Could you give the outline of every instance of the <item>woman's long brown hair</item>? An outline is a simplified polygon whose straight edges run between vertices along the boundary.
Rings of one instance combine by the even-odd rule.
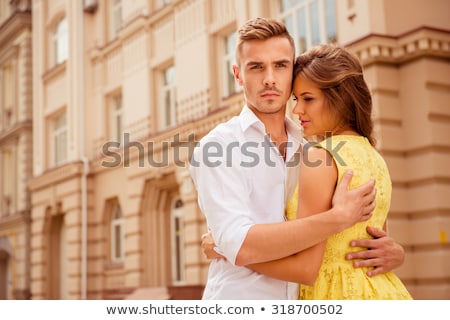
[[[332,45],[319,45],[304,53],[297,57],[295,62],[293,80],[299,75],[312,82],[322,90],[325,96],[328,106],[340,121],[338,125],[345,128],[350,128],[359,134],[367,138],[372,145],[375,146],[375,140],[373,136],[373,122],[371,117],[372,109],[372,100],[370,92],[364,79],[362,67],[358,59],[343,48]]]

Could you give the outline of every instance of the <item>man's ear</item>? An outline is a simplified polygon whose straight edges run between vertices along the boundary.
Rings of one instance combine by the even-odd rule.
[[[237,65],[233,65],[232,68],[233,73],[236,81],[237,81],[240,86],[244,85],[243,84],[243,82],[241,78],[239,67]]]

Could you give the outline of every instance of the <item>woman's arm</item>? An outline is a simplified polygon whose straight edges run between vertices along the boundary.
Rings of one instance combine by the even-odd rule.
[[[299,186],[297,218],[300,219],[321,212],[328,210],[331,206],[332,199],[337,180],[337,168],[329,153],[325,150],[320,148],[308,148],[307,153],[303,156],[303,160],[300,165]],[[314,283],[321,265],[326,242],[326,240],[318,244],[289,257],[269,262],[248,265],[248,267],[258,272],[277,279],[311,285]]]

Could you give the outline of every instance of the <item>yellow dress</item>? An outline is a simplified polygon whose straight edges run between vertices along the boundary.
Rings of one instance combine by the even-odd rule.
[[[370,277],[365,274],[368,268],[354,268],[351,261],[344,260],[346,253],[362,249],[348,246],[351,240],[369,238],[371,237],[366,231],[366,226],[372,226],[378,228],[382,228],[387,217],[390,205],[392,188],[389,172],[384,160],[378,152],[373,148],[365,137],[345,135],[338,135],[327,139],[318,144],[317,147],[322,147],[330,152],[337,166],[339,181],[347,168],[353,169],[354,175],[349,187],[354,188],[361,185],[370,179],[375,177],[377,191],[376,202],[377,206],[370,221],[358,223],[350,228],[328,238],[321,267],[317,278],[313,286],[300,285],[299,299],[339,300],[344,299],[412,299],[410,294],[397,276],[392,272]],[[298,191],[297,189],[286,207],[286,214],[288,219],[295,219],[296,215],[298,199]]]

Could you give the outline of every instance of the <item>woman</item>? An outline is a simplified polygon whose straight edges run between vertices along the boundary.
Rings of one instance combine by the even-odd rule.
[[[370,92],[364,80],[362,68],[357,59],[344,49],[329,45],[321,45],[299,56],[294,67],[294,79],[293,92],[296,102],[294,113],[298,116],[306,138],[321,141],[304,150],[305,159],[302,163],[298,189],[288,205],[287,214],[289,219],[295,218],[295,211],[298,218],[313,214],[331,206],[331,199],[336,185],[347,168],[352,168],[354,172],[351,188],[357,186],[371,178],[375,178],[377,183],[376,208],[371,219],[366,222],[359,223],[340,233],[332,236],[325,242],[309,249],[309,256],[315,261],[314,268],[310,270],[311,286],[304,285],[300,287],[300,299],[411,299],[410,295],[396,275],[391,272],[372,277],[367,276],[364,269],[356,269],[343,257],[351,248],[347,246],[351,239],[367,237],[366,226],[385,227],[391,199],[391,181],[388,169],[383,159],[376,150],[372,131],[373,125],[371,118],[372,103]]]

